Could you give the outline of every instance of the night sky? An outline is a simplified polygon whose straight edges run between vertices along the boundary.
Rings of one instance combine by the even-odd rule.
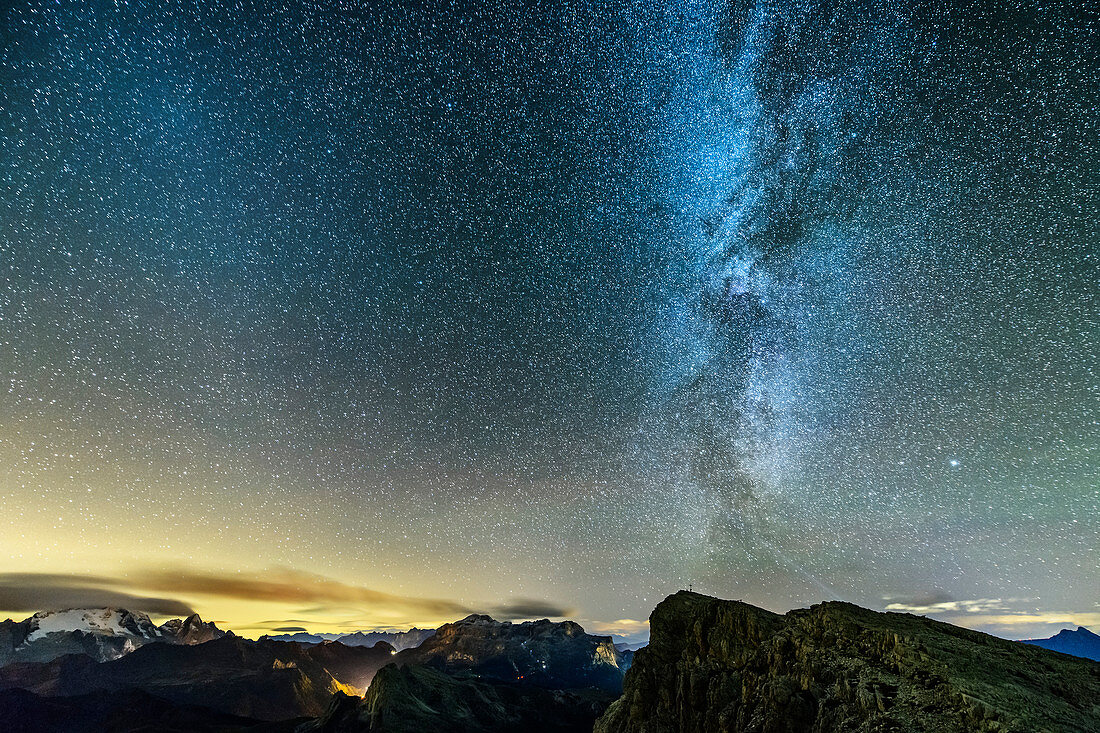
[[[0,612],[22,617],[39,608],[109,601],[162,614],[192,609],[249,635],[276,628],[340,629],[438,624],[480,609],[505,618],[570,615],[594,631],[636,634],[658,600],[683,587],[781,610],[829,599],[924,613],[1015,638],[1100,621],[1100,19],[1065,2],[1019,3],[992,16],[984,6],[891,2],[529,2],[427,3],[57,2],[7,4],[0,18]]]

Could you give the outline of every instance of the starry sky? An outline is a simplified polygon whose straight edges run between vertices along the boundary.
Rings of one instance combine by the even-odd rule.
[[[0,15],[0,441],[0,610],[20,618],[45,606],[113,603],[171,615],[193,609],[243,633],[436,625],[478,609],[506,618],[573,616],[594,631],[638,636],[656,602],[683,587],[783,610],[828,599],[923,613],[1016,638],[1100,620],[1100,73],[1097,15],[1061,2],[973,3],[683,0],[677,3],[508,0],[427,3],[51,2],[8,3]]]

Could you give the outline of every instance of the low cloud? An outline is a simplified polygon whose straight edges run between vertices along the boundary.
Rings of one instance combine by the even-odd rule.
[[[159,615],[187,616],[195,612],[189,604],[170,598],[144,596],[114,589],[119,582],[106,577],[56,574],[6,573],[0,575],[0,608],[8,612],[27,613],[75,608],[115,607]]]
[[[253,601],[262,600],[289,603],[314,603],[391,608],[443,616],[468,614],[472,609],[453,600],[400,596],[340,582],[322,576],[286,569],[275,569],[254,574],[237,573],[223,574],[182,570],[156,571],[138,575],[135,580],[139,586],[155,590],[172,590],[183,593],[215,596]]]
[[[31,573],[0,574],[0,610],[12,612],[31,612],[79,607],[122,607],[154,614],[186,616],[194,612],[189,603],[160,594],[225,599],[297,604],[292,617],[259,622],[238,628],[261,629],[276,633],[295,633],[317,627],[319,621],[311,616],[326,617],[323,626],[361,628],[374,625],[365,619],[379,615],[397,620],[403,618],[452,620],[489,608],[489,613],[501,619],[552,618],[572,615],[572,610],[557,604],[535,599],[518,599],[494,606],[484,605],[473,607],[455,600],[397,595],[338,581],[318,575],[281,568],[249,573],[221,573],[178,568],[153,570],[121,578],[86,575]],[[340,614],[357,616],[358,620],[340,619]]]
[[[890,611],[918,614],[922,615],[940,613],[986,613],[994,611],[1002,611],[1010,608],[1007,604],[1018,599],[976,599],[956,600],[944,595],[927,596],[910,599],[884,599],[891,601],[885,606],[885,610]]]
[[[1100,628],[1100,613],[1092,612],[1009,612],[1007,613],[977,614],[952,621],[973,627],[984,626],[1000,628],[1006,630],[1027,627],[1041,627],[1054,626],[1062,628],[1082,626]]]
[[[1088,626],[1093,625],[1100,626],[1100,613],[1090,612],[1049,612],[1047,613],[1025,613],[990,615],[981,617],[985,620],[994,620],[1009,625],[1016,625],[1037,622],[1053,624],[1065,624],[1079,626]]]
[[[935,590],[925,593],[915,593],[907,595],[895,596],[888,596],[882,599],[887,603],[915,607],[923,607],[952,602],[956,600],[952,595],[942,591]]]
[[[943,593],[934,593],[911,597],[887,597],[885,610],[935,616],[941,620],[957,625],[1015,639],[1046,637],[1063,628],[1081,626],[1100,626],[1100,612],[1090,611],[1040,611],[1034,608],[1035,599],[1019,598],[1006,598],[955,599]]]
[[[312,623],[308,620],[295,618],[293,619],[271,620],[267,620],[251,623],[247,628],[264,629],[268,629],[273,630],[279,627],[297,626],[303,624]]]
[[[518,599],[511,602],[497,606],[490,612],[492,616],[505,620],[565,617],[573,614],[573,610],[556,604],[532,599]]]
[[[268,620],[235,624],[233,628],[236,632],[251,631],[260,632],[264,634],[291,633],[305,632],[311,634],[310,628],[317,629],[319,624],[328,626],[332,624],[315,620],[295,618],[294,619]]]
[[[619,619],[614,621],[606,622],[595,621],[585,623],[586,629],[591,633],[613,637],[635,643],[642,641],[648,641],[650,634],[650,628],[648,619]]]

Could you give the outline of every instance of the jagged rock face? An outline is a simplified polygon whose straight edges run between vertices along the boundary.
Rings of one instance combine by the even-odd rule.
[[[178,705],[198,705],[223,713],[264,720],[276,720],[321,715],[335,692],[351,692],[350,688],[340,683],[320,664],[308,656],[298,644],[278,642],[251,642],[232,635],[205,643],[193,645],[159,643],[148,644],[117,660],[99,663],[86,656],[70,655],[45,663],[17,663],[0,669],[0,689],[17,688],[48,696],[65,696],[138,689]]]
[[[25,622],[0,622],[0,667],[19,662],[46,662],[65,655],[76,654],[86,655],[97,661],[104,661],[120,657],[146,642],[143,638],[126,636],[115,636],[79,630],[64,632],[52,632],[28,641],[29,632]]]
[[[158,628],[146,614],[122,609],[104,608],[41,612],[19,622],[8,620],[0,623],[0,666],[16,662],[47,662],[68,654],[84,654],[97,661],[114,660],[148,643],[159,642],[178,644],[196,644],[227,635],[212,623],[204,623],[198,615],[193,615],[185,620],[173,619]]]
[[[651,733],[674,730],[684,733],[824,733],[828,731],[932,731],[948,733],[1051,731],[1077,733],[1100,730],[1100,665],[919,617],[878,613],[844,603],[826,603],[780,616],[746,604],[682,592],[663,600],[652,613],[650,645],[638,651],[624,682],[624,693],[595,725],[596,733]]]
[[[220,638],[232,633],[221,630],[212,622],[203,622],[198,614],[194,614],[183,620],[177,619],[169,620],[159,627],[159,632],[164,639],[178,644],[198,644]]]
[[[374,677],[362,702],[338,694],[323,717],[300,728],[304,731],[393,733],[431,731],[438,733],[558,733],[591,731],[593,723],[622,687],[621,657],[608,637],[590,636],[575,622],[553,623],[547,620],[514,624],[476,615],[442,627],[416,648],[397,653]]]
[[[324,715],[298,728],[298,733],[422,733],[428,730],[437,733],[587,733],[613,696],[610,692],[593,689],[563,691],[545,689],[528,685],[477,678],[469,673],[447,674],[427,667],[390,665],[379,671],[363,700],[337,695]]]
[[[15,660],[15,650],[24,644],[30,631],[30,619],[18,622],[8,619],[0,623],[0,667]]]
[[[400,665],[426,665],[449,672],[470,671],[482,676],[504,681],[519,681],[530,685],[558,689],[594,687],[617,692],[621,689],[623,672],[620,657],[610,638],[586,634],[578,624],[569,621],[558,623],[545,620],[516,624],[496,621],[487,616],[473,615],[460,621],[442,626],[418,647],[400,652],[393,660]]]

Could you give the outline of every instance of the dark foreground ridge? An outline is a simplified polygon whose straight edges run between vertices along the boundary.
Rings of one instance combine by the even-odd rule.
[[[1021,733],[1029,732],[1094,733],[1100,730],[1100,664],[912,615],[874,612],[848,603],[829,602],[779,615],[745,604],[682,591],[661,602],[651,614],[651,644],[637,652],[624,680],[624,693],[595,724],[596,733],[655,733],[662,731],[713,733],[802,733],[894,731]]]

